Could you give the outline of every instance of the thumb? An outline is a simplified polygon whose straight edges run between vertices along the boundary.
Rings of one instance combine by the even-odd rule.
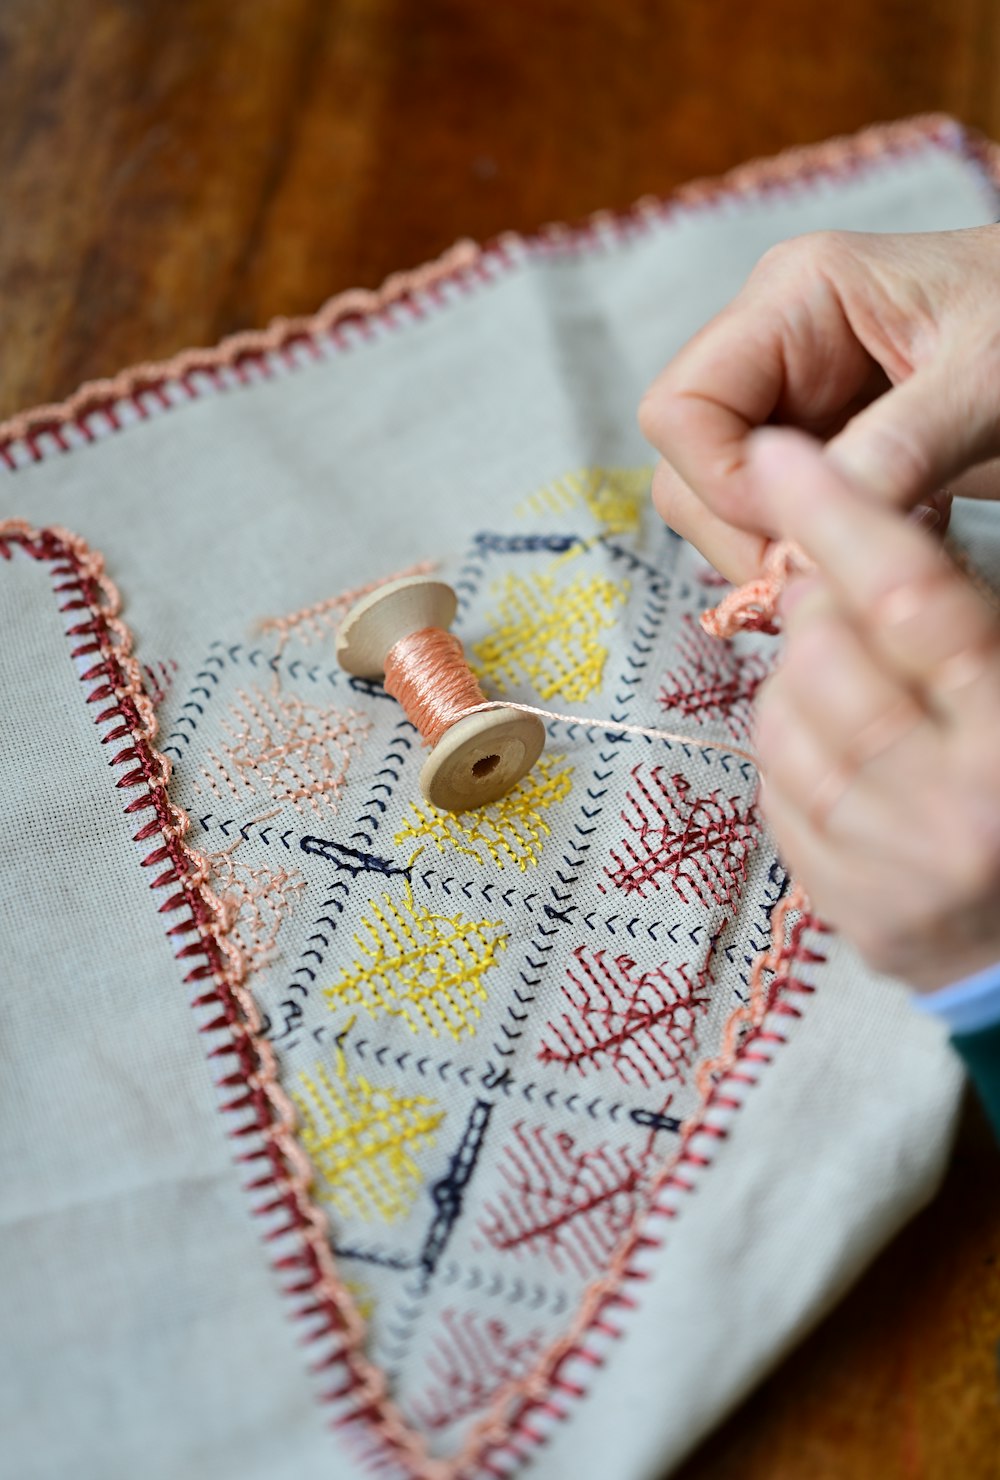
[[[904,509],[928,500],[942,485],[1000,450],[1000,401],[991,395],[992,372],[974,355],[960,362],[940,363],[917,370],[911,377],[882,395],[851,420],[843,430],[827,444],[826,456],[857,485],[883,502]]]

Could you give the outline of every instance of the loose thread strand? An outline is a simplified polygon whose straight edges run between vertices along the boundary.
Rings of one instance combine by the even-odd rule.
[[[751,752],[725,742],[702,739],[680,733],[658,728],[604,719],[566,714],[518,702],[485,701],[465,711],[466,714],[497,709],[511,709],[568,724],[601,731],[635,735],[639,737],[689,745],[705,751],[715,750],[736,756],[747,761],[759,770],[759,761]]]
[[[520,702],[487,699],[467,664],[461,642],[452,632],[433,627],[416,630],[398,640],[384,659],[384,689],[396,699],[428,745],[433,746],[454,723],[472,714],[511,709],[573,726],[693,746],[703,750],[719,750],[737,756],[759,769],[755,754],[728,743],[697,738],[680,732],[590,716],[567,714]]]

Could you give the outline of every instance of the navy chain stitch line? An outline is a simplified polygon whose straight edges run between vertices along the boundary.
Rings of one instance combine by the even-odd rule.
[[[394,1341],[385,1348],[384,1355],[389,1363],[402,1360],[424,1303],[432,1287],[436,1269],[462,1211],[465,1195],[484,1145],[496,1102],[477,1098],[474,1102],[456,1148],[449,1160],[447,1172],[427,1189],[434,1211],[419,1254],[413,1264],[416,1280],[403,1286],[406,1303],[400,1306],[394,1320],[387,1322],[386,1329]]]
[[[345,845],[333,843],[332,847],[342,851],[334,861],[338,872],[324,890],[320,913],[312,923],[312,933],[306,939],[305,946],[292,970],[284,998],[277,1004],[268,1030],[271,1041],[288,1049],[296,1047],[299,1040],[293,1036],[305,1024],[303,1003],[310,995],[320,969],[324,963],[352,886],[344,876],[355,877],[354,867],[345,867],[349,859],[361,871],[387,874],[393,872],[404,873],[404,867],[394,868],[390,860],[377,859],[373,853],[375,834],[388,805],[382,794],[393,795],[387,777],[397,782],[408,754],[414,749],[416,730],[406,718],[399,721],[380,768],[375,775]],[[325,840],[309,837],[300,841],[301,852],[316,853],[330,861],[323,846]],[[361,870],[360,865],[365,858],[375,861],[374,868]],[[274,1032],[274,1018],[281,1014],[280,1030]],[[303,845],[310,840],[313,846],[308,848]]]

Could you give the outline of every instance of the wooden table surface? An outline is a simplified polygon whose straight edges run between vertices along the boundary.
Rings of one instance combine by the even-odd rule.
[[[0,415],[70,393],[81,381],[282,315],[310,310],[339,288],[377,285],[391,270],[425,261],[462,235],[482,238],[615,206],[780,149],[916,112],[943,110],[1000,137],[1000,10],[992,0],[754,0],[218,0],[1,0],[0,18]],[[946,1186],[823,1325],[683,1468],[683,1480],[996,1480],[1000,1473],[997,1343],[1000,1332],[1000,1157],[974,1107],[966,1114]]]

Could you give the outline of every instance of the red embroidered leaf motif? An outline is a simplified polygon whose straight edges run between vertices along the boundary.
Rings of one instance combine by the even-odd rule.
[[[581,1073],[610,1064],[624,1083],[638,1082],[645,1086],[666,1080],[684,1081],[698,1047],[696,1026],[708,1007],[710,975],[707,962],[694,974],[686,964],[674,969],[665,964],[644,972],[627,956],[611,958],[602,950],[576,949],[562,989],[570,1011],[547,1023],[546,1038],[538,1056],[541,1061],[578,1069]]]
[[[487,1216],[480,1227],[489,1244],[497,1250],[546,1255],[560,1273],[570,1268],[585,1278],[603,1269],[635,1215],[642,1191],[644,1157],[627,1148],[603,1146],[580,1150],[571,1134],[517,1124],[514,1129],[514,1142],[506,1146],[500,1172],[508,1187],[486,1209]]]
[[[520,1338],[511,1337],[503,1320],[487,1318],[474,1311],[461,1313],[447,1308],[442,1314],[442,1326],[426,1364],[431,1380],[421,1396],[412,1403],[413,1416],[422,1426],[432,1431],[444,1429],[484,1407],[503,1385],[526,1376],[543,1347],[544,1337],[540,1328]]]
[[[760,831],[754,804],[721,796],[717,789],[704,796],[694,795],[692,785],[682,774],[666,775],[660,766],[651,767],[647,776],[642,762],[632,769],[633,786],[628,792],[622,818],[630,834],[611,853],[612,864],[604,871],[616,888],[644,897],[648,887],[659,889],[664,878],[684,903],[698,902],[707,909],[713,904],[735,907],[746,878],[748,861]]]
[[[750,734],[752,706],[759,685],[768,674],[768,666],[759,655],[738,653],[731,642],[710,637],[690,614],[685,617],[679,642],[677,660],[666,677],[658,695],[659,702],[665,710],[696,718],[700,723],[722,720],[734,741],[746,739]]]

